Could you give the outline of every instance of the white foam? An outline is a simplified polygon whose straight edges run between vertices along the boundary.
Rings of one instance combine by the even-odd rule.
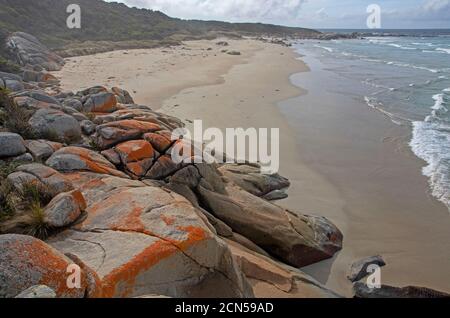
[[[334,52],[332,48],[327,47],[318,45],[314,45],[315,47],[323,49],[331,53]]]
[[[427,162],[429,164],[423,170],[423,174],[428,177],[433,196],[444,203],[450,209],[450,175],[449,171],[450,159],[450,135],[448,132],[440,130],[438,123],[428,122],[413,122],[413,136],[410,144],[411,148],[416,155]]]
[[[446,48],[437,48],[436,51],[445,52],[445,53],[450,54],[450,49]]]
[[[445,101],[444,100],[444,94],[437,94],[433,96],[433,101],[434,99],[435,103],[432,107],[433,110],[440,110],[447,109],[444,106]]]

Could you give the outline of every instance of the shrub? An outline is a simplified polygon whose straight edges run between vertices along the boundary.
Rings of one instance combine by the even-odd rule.
[[[40,239],[45,239],[52,233],[52,228],[46,224],[45,217],[45,211],[44,207],[49,203],[56,193],[50,188],[41,183],[33,182],[23,183],[19,191],[5,179],[0,188],[0,202],[2,210],[0,221],[0,233],[13,233],[30,235]]]

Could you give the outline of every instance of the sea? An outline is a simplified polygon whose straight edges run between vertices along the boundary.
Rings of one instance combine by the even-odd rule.
[[[412,135],[409,145],[416,156],[424,160],[427,164],[422,173],[428,177],[432,194],[450,208],[450,30],[378,30],[360,39],[323,41],[311,40],[294,42],[294,47],[300,54],[311,57],[319,61],[326,70],[337,74],[349,82],[336,85],[342,94],[358,95],[364,101],[366,106],[380,111],[397,125],[407,125],[411,127]],[[322,30],[329,32],[367,32],[367,30]]]

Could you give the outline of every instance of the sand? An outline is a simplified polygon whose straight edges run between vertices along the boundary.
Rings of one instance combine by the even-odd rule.
[[[298,106],[299,122],[283,115],[277,104],[308,92],[291,84],[289,77],[295,73],[309,71],[307,67],[290,48],[249,40],[227,40],[231,46],[223,48],[214,44],[218,41],[191,41],[179,48],[120,51],[68,59],[67,66],[55,75],[61,78],[63,89],[76,90],[94,85],[119,86],[131,91],[136,101],[180,118],[190,127],[193,120],[202,118],[204,127],[231,128],[280,128],[281,174],[291,179],[290,199],[278,203],[296,211],[327,216],[340,227],[345,236],[345,249],[334,259],[310,267],[305,270],[331,288],[347,296],[351,296],[351,285],[344,276],[350,264],[362,257],[383,254],[389,263],[383,272],[383,283],[397,285],[420,285],[450,291],[450,285],[450,237],[450,216],[446,210],[427,194],[427,182],[420,172],[422,163],[405,148],[398,137],[407,134],[407,130],[396,127],[382,116],[367,108],[356,108],[351,105],[342,105],[338,112],[330,108],[330,104],[316,100],[290,100]],[[241,56],[233,56],[220,52],[224,49],[240,51]],[[358,122],[350,136],[345,128],[353,124],[352,120]],[[317,112],[330,115],[321,118]]]

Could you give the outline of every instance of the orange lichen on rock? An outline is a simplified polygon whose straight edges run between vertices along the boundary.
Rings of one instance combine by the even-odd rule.
[[[132,141],[128,141],[120,144],[116,147],[116,151],[118,152],[122,159],[124,159],[128,162],[139,161],[148,158],[152,158],[155,153],[151,144],[144,140],[134,140]]]
[[[142,251],[127,263],[113,270],[113,271],[103,278],[102,283],[102,289],[103,297],[107,298],[120,297],[128,297],[132,294],[132,290],[135,284],[136,279],[140,273],[144,272],[162,260],[169,257],[178,251],[178,249],[168,242],[159,240]],[[124,289],[119,295],[116,287],[120,284],[126,286],[120,286]]]
[[[87,286],[87,278],[84,272],[81,270],[81,284],[80,288],[69,288],[67,282],[70,275],[68,268],[73,262],[53,248],[41,241],[30,236],[18,235],[2,235],[0,242],[1,249],[0,268],[6,276],[4,276],[4,282],[6,286],[2,286],[2,292],[11,297],[20,292],[35,285],[45,285],[53,289],[59,298],[80,298],[84,297]]]

